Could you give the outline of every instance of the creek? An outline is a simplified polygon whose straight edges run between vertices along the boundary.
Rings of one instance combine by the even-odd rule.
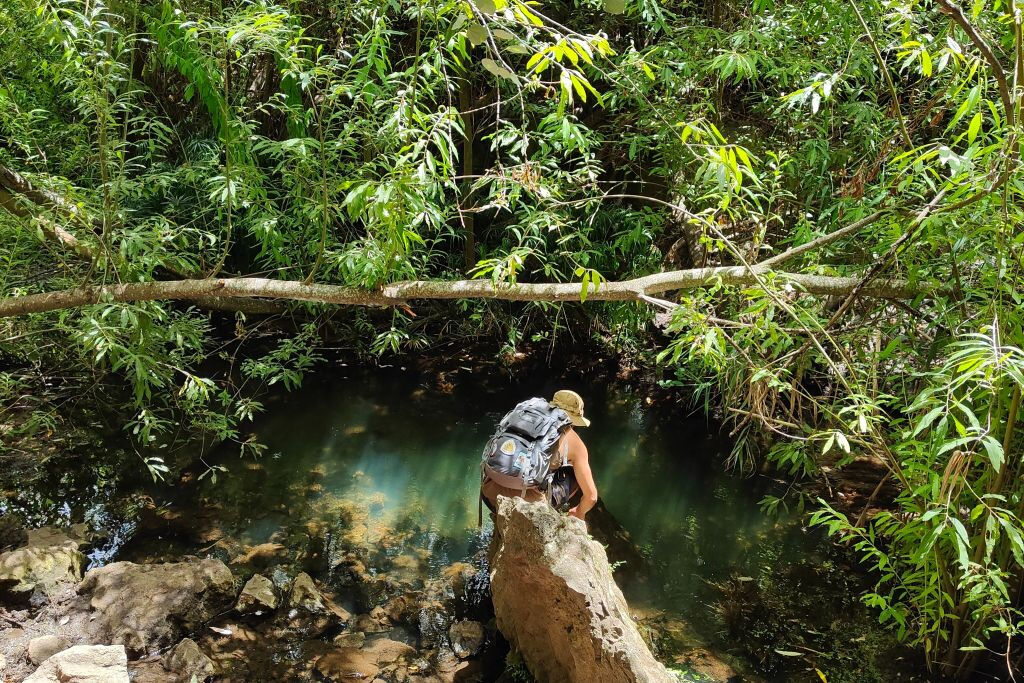
[[[485,508],[483,528],[477,525],[478,457],[501,415],[519,400],[569,386],[583,394],[592,426],[579,432],[588,446],[603,507],[590,515],[592,534],[606,544],[620,585],[664,662],[686,671],[696,652],[726,661],[733,671],[782,680],[810,680],[814,668],[830,670],[830,680],[884,680],[899,660],[854,597],[862,579],[820,535],[803,527],[797,512],[765,516],[757,504],[766,495],[783,493],[783,483],[764,476],[742,477],[722,469],[732,444],[702,413],[687,416],[676,407],[649,406],[644,396],[629,387],[588,378],[462,381],[440,392],[429,377],[395,368],[366,372],[341,368],[334,376],[271,398],[254,431],[267,450],[258,458],[239,456],[238,447],[217,447],[194,461],[177,482],[112,482],[115,478],[74,473],[9,496],[9,503],[36,523],[85,522],[104,530],[105,539],[88,556],[92,567],[116,560],[167,561],[186,555],[210,555],[271,574],[300,567],[337,588],[338,601],[354,613],[368,610],[389,591],[422,584],[456,562],[480,562],[492,528]],[[346,591],[344,578],[336,575],[339,558],[355,546],[366,550],[369,574],[385,579],[380,594]],[[391,636],[415,643],[415,632],[399,629]]]

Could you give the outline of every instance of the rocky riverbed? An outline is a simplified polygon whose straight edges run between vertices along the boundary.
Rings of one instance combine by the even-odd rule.
[[[249,547],[194,518],[164,517],[163,533],[186,531],[210,541],[205,552],[168,561],[114,562],[83,572],[86,551],[99,542],[86,527],[14,530],[5,537],[13,547],[0,554],[0,584],[2,604],[0,644],[4,681],[243,681],[305,680],[446,683],[456,681],[528,680],[522,661],[542,680],[589,680],[602,675],[601,660],[570,672],[546,668],[537,658],[538,648],[556,646],[559,629],[534,632],[522,614],[494,614],[487,551],[429,572],[430,553],[410,554],[403,540],[416,528],[392,529],[370,523],[371,500],[359,504],[322,497],[318,523],[309,523],[303,543],[291,537]],[[583,525],[569,525],[553,510],[535,511],[528,524],[520,508],[508,507],[497,522],[514,546],[491,545],[491,557],[502,558],[493,574],[503,606],[518,592],[539,620],[562,624],[611,623],[580,611],[581,605],[614,606],[615,627],[593,629],[587,642],[594,652],[607,652],[607,680],[676,680],[650,654],[615,584],[602,546],[590,539]],[[691,667],[678,660],[682,680],[724,680],[735,672],[716,657]],[[529,552],[529,539],[540,548],[549,534],[561,534],[562,555]],[[624,674],[617,654],[627,642],[639,665]],[[509,658],[509,645],[498,624],[523,653]],[[554,566],[575,560],[572,577]],[[567,638],[572,629],[562,629],[566,651],[579,646]],[[547,577],[540,592],[530,576]],[[576,603],[561,599],[576,594]]]
[[[29,530],[23,544],[0,555],[3,628],[0,641],[4,680],[21,681],[37,670],[39,680],[72,680],[52,666],[47,674],[40,665],[77,646],[113,645],[120,650],[134,681],[205,680],[215,675],[219,680],[349,680],[355,671],[359,678],[404,681],[494,680],[504,662],[504,643],[489,619],[487,601],[471,595],[479,570],[466,562],[446,567],[437,578],[417,584],[367,567],[369,547],[348,546],[324,564],[333,587],[301,570],[284,546],[236,548],[230,543],[215,544],[204,557],[186,557],[174,562],[114,562],[82,573],[84,554],[91,542],[82,531],[48,528]],[[97,667],[110,667],[110,650],[78,648],[73,654],[78,666],[85,666],[92,654]],[[341,606],[336,599],[340,589],[349,605],[365,608],[361,613]],[[396,566],[409,562],[395,557]]]

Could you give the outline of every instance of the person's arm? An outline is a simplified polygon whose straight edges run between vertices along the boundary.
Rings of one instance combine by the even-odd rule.
[[[598,492],[589,463],[589,455],[585,445],[573,429],[569,434],[571,439],[570,448],[572,464],[577,482],[580,487],[582,496],[578,505],[570,510],[569,514],[584,521],[586,513],[596,504],[598,497]]]

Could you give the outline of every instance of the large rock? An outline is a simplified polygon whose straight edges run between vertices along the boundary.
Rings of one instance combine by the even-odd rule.
[[[25,536],[26,546],[0,554],[0,592],[17,601],[26,600],[35,593],[48,597],[54,595],[69,584],[75,583],[80,579],[85,558],[79,550],[79,540],[51,527],[29,531]]]
[[[174,563],[141,565],[128,562],[117,562],[88,572],[79,587],[79,592],[90,596],[89,603],[93,613],[92,629],[96,640],[123,645],[134,654],[144,654],[173,645],[186,633],[194,631],[216,615],[231,607],[235,597],[234,582],[231,572],[223,562],[214,558]]]
[[[301,609],[311,613],[320,613],[326,611],[326,606],[323,598],[310,575],[302,571],[293,582],[288,601],[289,607]]]
[[[27,540],[27,533],[24,527],[24,523],[20,516],[8,513],[10,514],[0,514],[0,550],[5,550],[11,548],[15,548],[25,544]]]
[[[288,611],[285,618],[290,629],[307,637],[318,636],[328,629],[349,622],[352,617],[348,612],[319,591],[311,577],[303,572],[295,578],[287,599]]]
[[[126,652],[124,646],[80,645],[62,651],[48,658],[35,672],[25,679],[23,683],[129,683]]]
[[[500,498],[491,561],[491,585],[498,628],[522,655],[533,676],[540,682],[675,683],[676,679],[651,654],[629,614],[626,601],[616,585],[603,546],[589,538],[582,521],[562,515],[543,502],[529,503],[519,498]]]
[[[245,584],[236,604],[236,610],[242,614],[258,613],[273,610],[277,607],[278,599],[272,582],[261,574],[255,574]]]

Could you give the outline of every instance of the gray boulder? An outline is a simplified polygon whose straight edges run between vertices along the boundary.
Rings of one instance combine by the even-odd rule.
[[[126,652],[123,646],[81,645],[66,649],[51,656],[32,674],[25,679],[23,683],[129,683]]]
[[[133,654],[149,654],[177,643],[184,634],[195,631],[207,621],[231,607],[235,598],[235,585],[231,572],[223,562],[214,558],[173,563],[139,565],[129,562],[117,562],[89,571],[79,587],[79,593],[88,595],[92,616],[91,627],[94,640],[124,645]]]
[[[27,546],[0,554],[0,592],[16,601],[28,600],[34,593],[49,598],[80,579],[85,558],[79,550],[79,540],[51,527],[43,528],[30,531],[26,534]]]
[[[626,602],[615,582],[603,547],[589,537],[583,521],[562,515],[543,502],[529,503],[519,498],[500,498],[491,558],[491,585],[498,628],[522,655],[531,673],[539,682],[676,683],[676,679],[653,657],[629,614]]]

